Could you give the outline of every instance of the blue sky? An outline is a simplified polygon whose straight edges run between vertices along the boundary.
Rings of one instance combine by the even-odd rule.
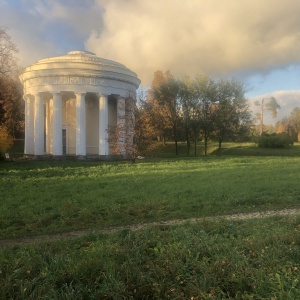
[[[62,55],[72,50],[83,49],[91,51],[104,58],[115,60],[125,65],[137,73],[144,87],[150,86],[155,70],[169,70],[177,77],[188,75],[192,76],[203,72],[215,77],[234,77],[244,82],[247,90],[247,97],[267,97],[276,92],[280,97],[283,114],[287,114],[290,107],[300,106],[297,92],[300,88],[300,0],[283,1],[279,0],[208,0],[151,0],[0,0],[0,26],[5,26],[19,49],[19,64],[24,67],[40,59],[51,56]],[[289,103],[284,100],[284,90],[288,95]],[[295,97],[291,97],[291,92],[295,91]]]

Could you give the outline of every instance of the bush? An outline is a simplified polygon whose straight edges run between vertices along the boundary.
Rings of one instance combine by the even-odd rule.
[[[8,133],[7,129],[5,127],[1,126],[0,127],[0,158],[13,144],[13,139]]]
[[[279,134],[273,133],[271,134],[264,134],[260,137],[258,139],[258,147],[267,148],[286,148],[292,146],[294,142],[294,139],[288,135],[286,134]]]

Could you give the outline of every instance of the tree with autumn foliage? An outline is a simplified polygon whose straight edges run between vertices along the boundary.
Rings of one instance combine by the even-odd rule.
[[[142,155],[149,155],[157,150],[157,145],[153,143],[153,136],[154,130],[150,121],[147,110],[145,107],[145,96],[141,92],[137,96],[132,94],[122,101],[118,101],[118,112],[116,124],[108,128],[108,140],[112,154],[128,158],[133,162]]]
[[[154,73],[154,78],[149,94],[149,103],[153,103],[152,104],[153,119],[157,119],[157,128],[163,135],[164,138],[167,131],[171,131],[174,139],[175,147],[175,152],[178,156],[178,144],[180,125],[180,89],[178,81],[172,75],[169,71],[164,73],[158,71]]]
[[[12,146],[13,142],[13,141],[12,137],[8,134],[7,130],[4,126],[0,126],[0,157]]]
[[[276,123],[276,129],[277,133],[285,133],[287,134],[295,140],[293,141],[299,141],[300,131],[300,107],[296,107],[291,111],[290,116],[289,116]]]
[[[0,125],[6,128],[8,134],[12,136],[14,139],[18,138],[22,138],[24,133],[24,102],[22,96],[23,95],[21,83],[17,80],[12,78],[6,77],[8,78],[0,78]]]

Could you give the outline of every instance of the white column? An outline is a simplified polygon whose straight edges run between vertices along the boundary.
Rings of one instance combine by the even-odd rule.
[[[51,94],[53,94],[53,131],[52,138],[53,136],[52,149],[52,154],[55,155],[62,155],[62,102],[61,95],[58,91]]]
[[[76,93],[76,145],[76,155],[86,156],[86,124],[85,103],[85,93]]]
[[[24,154],[34,154],[30,151],[32,150],[31,148],[32,134],[30,126],[30,119],[33,118],[30,104],[31,104],[31,100],[29,95],[25,96],[24,95],[25,107],[25,133],[24,150]]]
[[[30,113],[29,122],[29,130],[30,138],[29,142],[30,142],[29,148],[30,154],[34,154],[34,119],[35,101],[33,97],[34,96],[30,96],[30,100],[29,111],[30,109],[29,115]]]
[[[46,113],[45,117],[46,119],[45,125],[46,143],[46,153],[51,153],[50,148],[51,141],[50,138],[50,128],[51,124],[50,120],[51,118],[51,114],[50,109],[51,111],[50,104],[50,100],[47,100],[45,104]]]
[[[118,147],[119,153],[125,155],[126,153],[125,145],[126,139],[126,127],[125,102],[125,98],[123,97],[118,97],[117,102],[117,121],[118,135],[119,133],[118,140]]]
[[[99,100],[99,155],[107,155],[109,154],[108,133],[108,97],[105,95],[100,95]]]
[[[43,155],[44,153],[44,130],[45,126],[44,122],[45,118],[44,113],[44,103],[42,98],[40,94],[36,94],[35,97],[35,102],[34,107],[35,111],[34,124],[34,154],[37,155]]]

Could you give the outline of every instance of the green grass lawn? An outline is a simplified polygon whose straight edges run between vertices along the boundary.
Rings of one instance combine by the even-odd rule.
[[[142,161],[135,164],[124,162],[109,163],[105,162],[55,161],[31,161],[1,162],[0,167],[0,238],[41,234],[99,227],[115,226],[171,219],[221,215],[243,212],[300,207],[299,170],[300,156],[251,156],[235,155],[184,157],[165,159],[155,159]],[[235,152],[233,147],[226,152]],[[280,152],[290,153],[289,149]]]
[[[91,229],[91,234],[82,238],[27,246],[10,247],[0,250],[0,299],[283,299],[300,299],[300,216],[295,216],[235,221],[215,220],[177,226],[147,227],[135,232],[124,230],[111,234],[92,234],[93,229],[183,218],[214,216],[244,212],[261,211],[300,207],[299,171],[300,161],[299,144],[290,149],[258,149],[251,145],[225,144],[222,156],[211,155],[207,157],[150,158],[133,164],[126,162],[32,161],[0,162],[0,239],[82,229]]]
[[[300,207],[299,171],[300,157],[261,157],[211,156],[209,157],[185,158],[145,161],[134,164],[129,163],[77,162],[45,162],[31,161],[4,163],[0,164],[0,193],[1,197],[0,210],[0,238],[88,228],[103,227],[171,219],[219,215],[262,210]]]
[[[296,217],[275,217],[263,219],[236,221],[206,221],[191,225],[150,227],[134,232],[125,230],[112,234],[91,235],[82,238],[22,247],[7,248],[0,251],[0,299],[154,299],[272,299],[293,300],[300,299],[300,216]]]

